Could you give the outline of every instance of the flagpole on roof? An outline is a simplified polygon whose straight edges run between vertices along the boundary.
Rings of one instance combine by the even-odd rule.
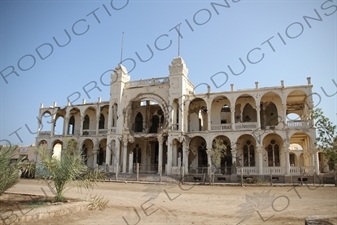
[[[123,55],[123,44],[124,36],[124,32],[122,32],[122,37],[121,50],[120,64],[120,66],[122,61]]]

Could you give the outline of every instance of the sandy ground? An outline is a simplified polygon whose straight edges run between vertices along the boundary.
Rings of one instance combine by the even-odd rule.
[[[108,224],[233,224],[271,224],[275,225],[286,224],[304,224],[305,217],[316,215],[337,215],[337,187],[302,186],[294,188],[290,186],[284,187],[272,187],[268,186],[258,187],[221,186],[181,185],[176,183],[166,184],[140,184],[107,182],[99,184],[93,191],[82,190],[82,194],[77,188],[70,188],[65,195],[74,198],[84,198],[90,195],[99,195],[109,199],[109,207],[102,211],[89,211],[27,223],[40,225],[51,224]],[[34,180],[22,180],[16,186],[8,191],[27,193],[42,194],[44,190],[48,195],[53,195],[45,182]],[[333,221],[337,224],[337,218]]]

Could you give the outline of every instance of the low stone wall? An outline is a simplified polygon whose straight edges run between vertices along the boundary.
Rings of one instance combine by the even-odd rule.
[[[46,218],[50,218],[56,216],[61,216],[70,213],[75,213],[77,212],[89,210],[89,206],[88,208],[89,203],[87,202],[76,202],[72,203],[60,203],[56,205],[44,206],[34,208],[30,211],[27,213],[23,215],[23,211],[17,210],[18,211],[13,211],[10,217],[6,220],[0,220],[0,225],[7,224],[5,225],[12,224],[22,224],[23,222],[34,221]]]
[[[335,215],[326,215],[322,216],[313,216],[307,217],[305,221],[305,225],[337,225],[337,216]]]

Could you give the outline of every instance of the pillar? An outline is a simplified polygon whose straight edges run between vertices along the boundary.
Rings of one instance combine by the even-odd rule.
[[[98,150],[97,149],[93,151],[93,168],[96,169],[97,169],[97,156]]]
[[[40,130],[43,129],[42,120],[42,118],[37,118],[38,120],[38,125],[37,134],[39,137]],[[42,128],[41,126],[42,124]]]
[[[114,163],[113,167],[114,165],[114,171],[118,162],[118,165],[120,165],[119,160],[120,162],[120,137],[117,136],[116,138],[115,151],[115,156]],[[117,172],[116,170],[115,172]]]
[[[183,160],[184,172],[186,176],[188,173],[188,158],[189,150],[187,146],[187,144],[184,140],[183,145]]]
[[[319,167],[319,162],[318,151],[314,150],[313,149],[313,153],[314,165],[316,174],[318,175],[320,174]]]
[[[108,134],[111,134],[112,121],[113,119],[111,115],[113,114],[113,110],[111,106],[109,105],[108,115],[107,120],[108,118],[108,126],[107,128]]]
[[[163,144],[164,138],[161,136],[159,136],[157,137],[159,145],[158,158],[158,174],[159,174],[162,168],[163,151]]]
[[[125,137],[123,140],[123,149],[122,154],[123,162],[122,169],[122,173],[126,173],[127,171],[126,172],[127,157],[127,149],[128,141]]]
[[[283,124],[285,124],[281,127],[285,128],[287,126],[287,122],[286,109],[287,109],[286,104],[283,104],[282,107],[283,113],[282,111],[283,115]]]
[[[287,145],[284,146],[285,158],[285,175],[288,176],[290,175],[290,166],[289,151],[289,146]]]
[[[106,149],[106,159],[105,161],[107,165],[111,165],[110,158],[111,160],[111,153],[112,143],[110,139],[108,137],[107,144],[108,142]]]
[[[263,175],[263,157],[262,152],[263,148],[260,146],[257,147],[258,159],[258,173],[259,175]]]
[[[134,152],[132,151],[130,151],[129,156],[129,173],[133,173],[133,158]]]
[[[207,120],[208,124],[207,127],[208,125],[207,130],[211,131],[209,130],[212,130],[211,127],[211,112],[209,108],[207,111]]]
[[[53,137],[54,136],[55,124],[56,126],[55,121],[56,123],[55,118],[55,113],[51,118],[51,130],[50,137]]]
[[[78,135],[82,136],[83,134],[83,127],[84,117],[85,116],[81,115],[80,124],[80,134]]]
[[[235,130],[235,107],[231,107],[231,122],[232,130]]]
[[[177,165],[177,156],[178,158],[177,153],[177,144],[178,146],[177,140],[173,140],[172,143],[172,157],[173,161],[172,164],[175,168]]]
[[[68,135],[69,119],[69,117],[65,117],[64,120],[63,131],[63,135],[66,136]]]
[[[257,119],[257,129],[259,129],[260,131],[261,127],[260,114],[260,106],[258,105],[256,105]]]
[[[169,137],[168,140],[169,146],[168,144],[167,151],[167,175],[170,175],[172,172],[173,156],[172,142],[172,138]],[[174,160],[176,161],[176,157]]]
[[[231,150],[232,158],[232,166],[236,167],[236,162],[237,152],[236,147],[233,146]]]
[[[99,122],[100,116],[96,116],[96,137],[98,135],[99,131]]]
[[[209,152],[209,151],[206,150],[207,158],[208,171],[207,169],[208,173],[209,174],[210,174],[212,170],[213,164],[212,166],[211,155]]]

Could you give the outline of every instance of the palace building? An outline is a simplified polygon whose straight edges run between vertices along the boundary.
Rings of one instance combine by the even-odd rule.
[[[273,175],[286,176],[295,176],[300,174],[301,168],[308,174],[320,173],[320,153],[315,147],[316,131],[311,118],[311,110],[313,106],[312,91],[313,85],[308,77],[306,85],[285,86],[282,80],[280,86],[268,87],[259,87],[257,81],[253,89],[235,90],[233,84],[230,91],[220,92],[210,92],[199,94],[194,93],[195,88],[188,78],[188,70],[182,58],[176,57],[169,66],[169,75],[165,77],[131,81],[126,68],[121,65],[117,66],[111,76],[110,98],[107,102],[99,100],[93,103],[86,103],[61,107],[56,106],[46,107],[41,106],[39,110],[39,131],[36,138],[36,145],[46,144],[52,153],[56,145],[65,150],[67,141],[72,139],[76,141],[89,167],[98,167],[113,173],[134,173],[138,162],[140,173],[161,173],[169,175],[180,174],[183,169],[185,175],[207,173],[211,160],[209,152],[215,139],[221,139],[227,147],[225,156],[215,170],[215,174],[224,175],[240,174],[242,170],[245,175],[269,175],[272,169]],[[51,130],[41,131],[42,121],[46,114],[50,115]],[[56,128],[63,131],[56,134]]]

